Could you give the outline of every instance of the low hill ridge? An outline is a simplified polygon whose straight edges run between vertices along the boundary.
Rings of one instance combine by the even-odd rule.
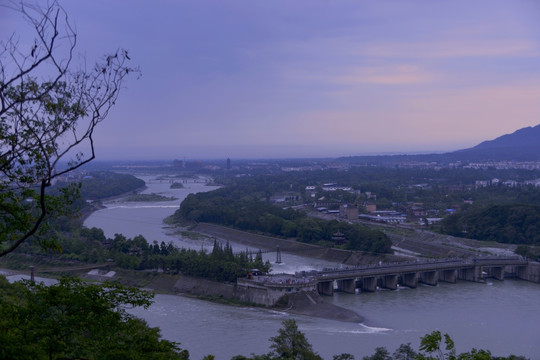
[[[484,141],[474,147],[441,154],[423,154],[413,155],[405,154],[397,155],[361,156],[345,157],[337,160],[355,163],[386,163],[390,164],[406,161],[433,162],[458,162],[511,161],[540,161],[540,124],[519,129],[512,133],[503,135],[492,140]]]
[[[536,161],[540,160],[540,124],[533,127],[526,127],[518,130],[510,134],[506,134],[491,140],[485,141],[471,148],[460,150],[450,153],[455,156],[464,157],[462,160],[489,160],[498,161],[505,160],[528,161]]]

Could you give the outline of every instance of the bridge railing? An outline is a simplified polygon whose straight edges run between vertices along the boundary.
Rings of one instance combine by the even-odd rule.
[[[519,257],[487,257],[483,258],[459,259],[452,258],[450,259],[439,259],[419,262],[419,261],[411,262],[376,264],[347,268],[324,269],[316,275],[322,280],[329,280],[349,277],[373,275],[382,275],[394,273],[414,272],[425,271],[466,268],[477,266],[506,266],[515,265],[519,266],[527,265],[527,261]]]
[[[284,273],[259,276],[249,279],[243,279],[255,284],[278,287],[289,286],[311,286],[318,282],[366,276],[376,276],[403,273],[408,273],[428,271],[452,270],[482,266],[521,266],[529,264],[526,260],[520,257],[494,257],[471,258],[467,259],[456,258],[438,259],[423,261],[415,261],[396,263],[382,263],[342,268],[324,269],[321,271],[298,272],[294,275]]]

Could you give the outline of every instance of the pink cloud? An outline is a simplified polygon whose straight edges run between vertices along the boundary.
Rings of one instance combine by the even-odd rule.
[[[447,58],[470,57],[503,57],[508,56],[527,57],[540,56],[540,45],[535,42],[529,40],[515,39],[497,39],[473,38],[471,39],[465,39],[434,41],[430,42],[390,43],[386,43],[366,45],[359,53],[366,56],[376,57],[407,58]]]

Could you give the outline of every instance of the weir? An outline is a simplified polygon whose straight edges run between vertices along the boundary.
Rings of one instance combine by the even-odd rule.
[[[399,276],[391,274],[393,275],[385,275],[380,278],[381,283],[381,287],[384,288],[388,289],[393,290],[397,289],[398,283],[398,277]]]
[[[406,273],[402,274],[401,279],[401,284],[404,286],[411,288],[416,288],[418,285],[418,279],[419,277],[417,272],[413,272],[415,273]]]
[[[485,282],[482,275],[482,271],[480,266],[473,266],[475,267],[467,268],[463,268],[458,271],[458,279],[461,280],[476,282]]]
[[[334,292],[334,281],[332,280],[333,281],[328,281],[318,282],[317,287],[319,294],[329,296],[333,296]]]
[[[418,283],[426,284],[432,286],[437,286],[439,281],[451,283],[455,283],[459,280],[486,283],[485,277],[490,277],[503,281],[506,275],[540,283],[540,266],[518,257],[486,257],[484,258],[462,259],[449,259],[389,264],[375,264],[352,268],[326,269],[314,273],[318,283],[317,288],[320,294],[332,296],[334,292],[334,281],[337,285],[337,290],[347,293],[356,293],[357,287],[363,292],[373,292],[377,290],[377,286],[392,290],[397,289],[398,285],[414,288],[418,287]]]
[[[371,277],[366,277],[362,278],[362,281],[361,290],[367,292],[375,292],[377,288],[377,278],[374,276],[369,276]]]
[[[490,267],[488,268],[487,269],[487,276],[492,277],[496,279],[501,281],[504,280],[504,274],[505,276],[504,267]]]
[[[267,306],[273,306],[284,297],[300,292],[311,291],[327,296],[333,296],[335,291],[353,294],[357,293],[357,287],[363,292],[376,292],[378,287],[394,290],[400,285],[411,288],[417,288],[419,283],[435,286],[441,281],[455,283],[460,280],[486,283],[485,277],[491,277],[500,280],[504,280],[505,275],[526,279],[540,283],[540,264],[535,262],[530,263],[520,258],[496,258],[431,260],[433,261],[387,264],[376,264],[352,268],[328,269],[321,271],[302,272],[294,275],[290,274],[269,274],[262,276],[255,276],[245,279],[239,279],[230,296],[245,301],[255,302]]]
[[[338,291],[341,291],[347,293],[354,294],[356,291],[356,282],[354,278],[350,279],[337,280],[337,287]]]
[[[447,270],[443,270],[439,271],[439,281],[441,281],[451,283],[456,283],[457,281],[457,270],[455,269],[445,269]]]
[[[419,282],[420,282],[427,285],[436,286],[438,283],[439,278],[438,271],[434,270],[434,271],[421,272],[419,278]]]

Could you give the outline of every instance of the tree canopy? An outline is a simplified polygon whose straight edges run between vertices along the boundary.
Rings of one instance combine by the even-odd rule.
[[[161,339],[158,328],[151,328],[142,320],[127,314],[126,308],[136,306],[148,307],[151,303],[152,295],[146,292],[112,283],[106,283],[102,285],[85,284],[80,280],[72,278],[63,278],[56,285],[46,286],[41,283],[34,283],[27,281],[10,284],[5,278],[0,276],[0,358],[5,359],[166,359],[189,359],[188,351],[181,351],[177,343]]]
[[[4,6],[2,10],[17,11],[33,30],[34,38],[21,42],[18,35],[14,34],[0,41],[0,257],[11,252],[27,239],[40,234],[51,216],[62,214],[77,195],[78,186],[67,187],[59,195],[53,196],[47,191],[56,180],[89,162],[95,158],[93,135],[96,126],[104,120],[115,103],[126,78],[130,74],[139,71],[127,65],[130,59],[126,50],[120,49],[106,56],[91,69],[85,69],[83,61],[76,61],[74,51],[76,46],[77,34],[69,22],[67,14],[55,0],[43,7],[22,2]],[[53,248],[54,244],[43,241],[44,246]],[[22,43],[32,43],[30,48],[22,47]]]

